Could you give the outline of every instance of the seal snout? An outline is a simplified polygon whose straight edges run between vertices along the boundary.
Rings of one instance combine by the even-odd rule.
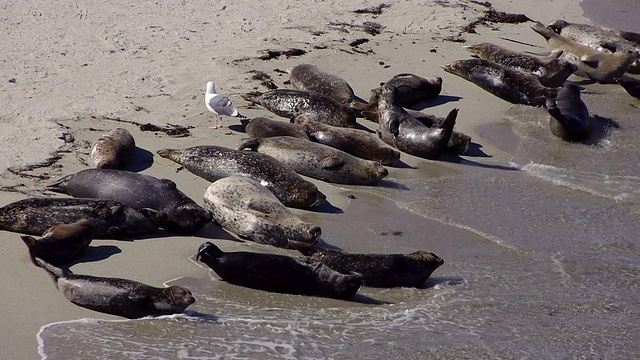
[[[309,235],[309,239],[315,242],[317,239],[321,234],[321,228],[318,226],[314,226],[316,225],[309,227],[309,230],[307,230],[307,234]]]

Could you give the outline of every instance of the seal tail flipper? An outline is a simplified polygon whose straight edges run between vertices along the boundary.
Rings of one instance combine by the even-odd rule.
[[[67,183],[71,175],[67,175],[59,179],[53,183],[46,186],[45,189],[46,190],[58,193],[68,194],[68,192],[66,188]]]
[[[559,36],[554,32],[554,31],[548,28],[541,23],[540,22],[536,22],[530,26],[533,30],[542,36],[547,40],[553,37]]]
[[[458,108],[453,108],[449,113],[445,119],[439,126],[440,128],[448,130],[453,130],[453,128],[456,122],[457,117],[459,110]]]
[[[247,118],[240,118],[240,122],[243,128],[247,128],[245,127],[250,123],[251,119]]]
[[[359,111],[370,111],[371,109],[371,105],[368,103],[363,102],[355,100],[354,100],[350,102],[349,105],[352,109]]]
[[[249,102],[257,104],[261,104],[260,100],[263,94],[263,93],[256,91],[255,92],[251,92],[240,95],[243,99]]]
[[[243,150],[248,149],[252,151],[257,151],[257,149],[260,145],[261,141],[261,139],[255,138],[244,138],[246,139],[241,139],[239,144],[237,148],[239,150]]]
[[[172,160],[177,158],[179,153],[180,153],[180,150],[170,149],[159,149],[161,150],[157,150],[157,154],[162,157],[165,158],[170,159]]]
[[[32,249],[35,247],[37,241],[34,237],[26,235],[25,236],[21,236],[21,238],[26,245],[28,249],[31,261],[35,266],[40,267],[40,266],[36,260],[35,255]]]
[[[56,267],[41,259],[36,257],[35,260],[40,266],[42,268],[47,272],[53,281],[55,286],[57,290],[58,288],[58,279],[66,277],[69,273],[60,268]]]
[[[314,244],[310,244],[310,243],[293,240],[288,240],[288,242],[291,246],[302,254],[306,256],[311,256],[316,253],[317,248]]]

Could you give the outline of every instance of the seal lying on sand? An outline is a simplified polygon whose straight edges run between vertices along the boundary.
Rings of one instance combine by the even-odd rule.
[[[614,30],[592,25],[584,24],[571,23],[564,20],[556,20],[547,25],[547,28],[564,37],[602,52],[633,51],[640,52],[640,46],[624,38]],[[630,66],[628,71],[634,73],[640,73],[640,60],[636,60]]]
[[[56,225],[45,231],[41,239],[36,239],[31,236],[21,236],[21,238],[27,246],[30,254],[31,261],[37,266],[40,266],[35,260],[36,257],[55,265],[59,265],[68,263],[80,256],[86,249],[93,239],[93,233],[94,229],[89,220],[82,219],[74,223]]]
[[[253,179],[243,176],[229,176],[216,181],[208,187],[204,195],[204,206],[211,211],[214,220],[219,223],[221,227],[236,234],[241,237],[258,243],[282,247],[290,247],[287,239],[294,239],[300,241],[313,243],[321,233],[321,228],[312,224],[304,222],[288,210],[269,190]]]
[[[458,76],[473,83],[487,91],[510,103],[538,106],[543,106],[547,97],[552,97],[556,95],[557,90],[543,86],[540,82],[539,78],[531,74],[516,70],[485,59],[468,59],[466,60],[459,60],[447,65],[442,66],[445,71]]]
[[[628,94],[636,98],[640,98],[640,80],[630,76],[624,75],[616,80],[616,82],[622,86]]]
[[[342,251],[320,248],[312,244],[291,241],[292,246],[304,255],[321,262],[330,268],[342,273],[350,273],[354,272],[362,274],[365,286],[376,287],[421,287],[432,273],[443,264],[444,260],[431,252],[417,251],[410,254],[353,254]]]
[[[384,165],[389,165],[395,163],[400,157],[400,152],[388,146],[378,138],[371,134],[363,130],[338,127],[327,125],[314,120],[312,115],[304,114],[295,118],[294,122],[302,127],[306,131],[310,138],[321,144],[333,147],[360,158],[379,162]]]
[[[264,138],[278,136],[290,136],[308,140],[309,139],[305,131],[298,125],[287,122],[275,120],[264,117],[258,117],[248,120],[241,120],[241,122],[245,128],[245,132],[251,137],[256,138]]]
[[[450,112],[447,118],[439,128],[429,128],[408,114],[402,107],[395,105],[394,99],[395,93],[395,88],[384,86],[378,99],[379,135],[384,142],[402,151],[412,155],[429,159],[437,159],[444,151],[451,137],[458,110],[454,109]]]
[[[388,81],[383,84],[387,86],[396,88],[396,96],[395,100],[397,105],[405,107],[421,102],[421,101],[434,99],[438,97],[442,89],[442,78],[440,77],[430,79],[407,73],[402,73],[394,76]]]
[[[326,72],[313,65],[307,64],[300,64],[288,70],[291,84],[297,89],[321,94],[327,96],[340,103],[346,105],[353,101],[355,97],[353,90],[349,84],[343,79],[338,76]]]
[[[133,137],[126,129],[120,128],[116,128],[100,136],[94,144],[90,153],[90,157],[96,168],[102,168],[119,169],[125,166],[132,160],[135,149],[135,142]]]
[[[69,224],[84,219],[88,219],[94,229],[94,238],[128,238],[157,232],[160,227],[164,228],[166,220],[166,214],[155,210],[134,208],[111,200],[64,198],[27,198],[6,205],[0,209],[0,229],[10,231],[40,236],[53,226],[61,224]]]
[[[483,59],[489,60],[502,65],[527,72],[539,77],[541,84],[547,87],[561,87],[565,81],[578,67],[569,62],[559,58],[545,59],[535,56],[507,49],[501,46],[489,43],[480,43],[475,45],[465,46],[467,50]]]
[[[292,119],[298,115],[305,113],[309,113],[317,116],[318,121],[334,126],[349,127],[355,127],[356,123],[355,112],[348,106],[339,103],[327,96],[321,94],[301,90],[281,89],[277,89],[265,93],[255,92],[242,95],[243,99],[263,106],[277,115]]]
[[[564,86],[559,91],[557,97],[547,99],[547,108],[550,115],[550,129],[553,134],[567,141],[581,141],[586,139],[590,133],[590,117],[588,109],[585,103],[580,99],[580,89],[577,85],[567,81]]]
[[[563,50],[561,57],[566,60],[578,66],[575,74],[579,76],[605,83],[612,83],[626,72],[631,64],[638,58],[638,52],[630,50],[622,50],[611,53],[604,53],[592,48],[569,39],[556,33],[539,22],[531,25],[531,28],[546,39],[551,50],[559,49]]]
[[[150,208],[167,214],[166,230],[174,232],[191,234],[197,232],[211,220],[211,214],[196,203],[176,187],[173,181],[166,179],[160,179],[147,175],[112,169],[87,169],[74,174],[68,175],[47,186],[47,190],[67,194],[77,198],[94,198],[118,201],[126,205],[138,208]]]
[[[149,316],[169,315],[183,312],[189,306],[196,300],[188,289],[178,286],[172,286],[165,288],[157,288],[138,282],[126,279],[98,277],[85,275],[76,275],[56,267],[37,257],[36,262],[45,270],[52,279],[57,289],[61,291],[69,301],[79,306],[96,311],[131,319]]]
[[[283,136],[260,139],[251,138],[242,140],[238,146],[240,150],[247,149],[271,156],[291,168],[299,174],[334,183],[361,185],[372,185],[388,175],[388,170],[377,162],[361,159],[337,149],[324,145],[291,137]]]
[[[232,284],[265,291],[301,295],[317,296],[349,300],[353,298],[362,285],[363,281],[361,274],[343,274],[333,270],[318,261],[306,258],[299,258],[282,255],[247,252],[232,252],[224,253],[212,243],[207,242],[198,247],[197,260],[207,264],[222,279]]]
[[[181,150],[171,149],[158,150],[158,154],[163,158],[167,158],[181,165],[191,172],[209,181],[213,182],[221,178],[233,175],[241,175],[250,177],[258,181],[267,188],[286,206],[301,208],[313,207],[322,203],[326,200],[326,196],[320,192],[314,184],[303,179],[295,171],[269,156],[252,152],[245,152],[217,146],[197,146]]]

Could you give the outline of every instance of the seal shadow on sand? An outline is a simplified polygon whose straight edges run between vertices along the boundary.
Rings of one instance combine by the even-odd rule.
[[[447,154],[442,154],[439,160],[444,161],[477,167],[500,170],[517,171],[521,169],[511,166],[495,164],[486,164],[467,159],[464,158],[457,155]]]
[[[151,167],[154,162],[154,158],[153,153],[145,149],[140,148],[136,146],[132,160],[131,159],[130,163],[123,169],[132,172],[138,172],[142,171]]]
[[[620,129],[620,124],[616,120],[599,116],[597,115],[592,115],[590,121],[591,121],[590,126],[591,133],[587,139],[581,142],[586,145],[598,145],[603,139],[607,137],[612,129]]]
[[[330,200],[325,200],[323,203],[314,207],[303,209],[304,210],[316,213],[317,213],[340,214],[345,212],[342,209],[335,206],[328,201]]]
[[[97,246],[89,245],[81,257],[65,265],[66,267],[70,267],[77,264],[82,263],[98,262],[106,259],[113,255],[123,252],[119,247],[112,245],[101,245]]]
[[[419,111],[436,106],[445,104],[451,102],[456,102],[462,99],[462,97],[449,95],[440,95],[436,98],[431,100],[425,100],[408,107],[409,109]]]

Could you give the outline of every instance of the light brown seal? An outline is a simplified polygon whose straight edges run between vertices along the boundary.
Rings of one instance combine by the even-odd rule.
[[[286,208],[269,190],[253,179],[243,176],[229,176],[216,181],[207,188],[204,195],[204,207],[211,211],[214,220],[223,228],[236,234],[240,237],[259,243],[280,247],[291,247],[287,239],[295,239],[299,241],[314,243],[321,232],[321,227],[303,221]]]
[[[408,73],[402,73],[394,76],[389,80],[383,84],[389,87],[396,87],[396,96],[395,100],[397,105],[405,107],[421,102],[421,101],[434,99],[438,97],[442,89],[442,77],[437,77],[431,79]]]
[[[508,49],[499,45],[488,43],[479,43],[465,47],[467,50],[481,58],[488,60],[513,68],[527,72],[539,77],[540,81],[544,86],[551,87],[561,87],[567,78],[574,73],[577,67],[569,62],[559,58],[543,59],[539,57]]]
[[[304,114],[295,118],[294,122],[302,127],[312,140],[316,141],[321,144],[333,147],[360,158],[379,162],[384,165],[390,165],[396,162],[400,157],[400,152],[388,146],[378,138],[368,132],[361,130],[330,126],[316,121],[312,115]]]
[[[99,137],[93,146],[90,153],[90,157],[96,168],[101,168],[120,169],[127,165],[131,160],[135,151],[135,141],[132,135],[126,129],[120,128],[116,128]]]
[[[244,125],[246,134],[255,138],[263,138],[277,136],[291,136],[307,140],[309,139],[305,131],[299,125],[288,122],[280,121],[264,117],[259,117],[240,121]]]
[[[92,241],[94,229],[89,220],[85,219],[81,219],[73,224],[62,224],[54,226],[45,231],[40,239],[36,239],[31,236],[21,236],[21,238],[27,246],[30,254],[31,261],[37,266],[40,266],[35,260],[36,257],[55,265],[65,264],[79,257],[86,249]]]
[[[37,257],[36,262],[46,271],[53,281],[55,286],[70,302],[85,308],[100,312],[132,319],[150,316],[168,315],[181,313],[189,306],[196,300],[188,289],[178,286],[172,286],[165,288],[153,287],[139,282],[126,279],[100,277],[85,275],[77,275],[56,267]]]
[[[297,89],[322,94],[329,97],[338,102],[346,105],[353,101],[355,97],[353,90],[349,84],[345,80],[338,76],[324,71],[313,65],[307,64],[300,64],[288,70],[291,84]]]
[[[350,107],[339,103],[325,95],[301,90],[281,89],[277,89],[265,93],[257,92],[249,93],[242,95],[243,99],[261,105],[270,111],[280,116],[292,119],[301,114],[308,113],[317,116],[318,120],[329,125],[345,127],[355,127],[356,123],[355,111]]]
[[[260,139],[252,138],[242,140],[237,149],[247,149],[271,156],[291,168],[299,174],[334,183],[358,185],[373,185],[388,175],[388,170],[377,162],[361,159],[340,150],[324,145],[291,137],[284,136]]]
[[[601,82],[606,83],[614,83],[615,79],[619,78],[628,70],[630,65],[638,59],[638,52],[630,50],[622,50],[611,53],[604,53],[560,35],[538,22],[531,25],[531,28],[546,39],[551,50],[562,49],[561,57],[577,66],[576,75]]]

